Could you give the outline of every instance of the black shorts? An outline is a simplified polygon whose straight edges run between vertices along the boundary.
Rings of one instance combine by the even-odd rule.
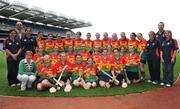
[[[51,84],[55,84],[56,82],[51,78],[52,79],[47,79]],[[37,81],[37,83],[40,83],[44,80],[46,79],[39,78]]]
[[[67,82],[68,78],[70,81],[70,78],[68,77],[61,77],[61,81],[66,82]]]
[[[101,81],[108,82],[112,79],[111,78],[105,75],[98,75],[98,80]]]
[[[142,60],[141,58],[140,63],[146,64],[146,60]]]
[[[130,80],[135,80],[139,79],[139,75],[138,72],[136,72],[126,71],[127,75],[127,76],[129,79]]]
[[[116,78],[118,81],[122,82],[123,79],[125,79],[125,74],[124,73],[122,74],[118,74]]]

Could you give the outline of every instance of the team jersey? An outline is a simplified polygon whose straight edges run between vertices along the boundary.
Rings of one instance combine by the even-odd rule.
[[[112,68],[113,70],[118,71],[122,71],[125,67],[125,60],[123,56],[121,58],[120,55],[117,59],[114,55],[111,62]]]
[[[138,47],[139,41],[137,40],[131,41],[133,40],[129,40],[128,43],[128,49],[130,46],[134,46],[135,49],[139,48]]]
[[[108,56],[111,60],[113,58],[114,54],[115,53],[108,53]]]
[[[83,75],[85,70],[85,66],[87,66],[82,62],[83,63],[79,64],[76,63],[72,65],[72,75],[79,75],[77,76],[82,75]]]
[[[54,44],[54,42],[52,41],[45,41],[45,52],[48,54],[52,52],[53,52]]]
[[[90,54],[87,50],[86,52],[79,52],[77,53],[81,55],[84,62],[86,62],[88,58],[89,56],[90,58]]]
[[[102,48],[102,40],[94,40],[93,42],[93,46],[98,46],[101,50]]]
[[[119,42],[120,47],[125,47],[123,48],[128,49],[128,39],[124,40],[120,39]]]
[[[92,56],[93,59],[95,63],[98,61],[98,59],[103,55],[99,53],[97,54],[93,53]]]
[[[40,77],[41,78],[46,79],[44,78],[49,79],[55,77],[56,77],[57,73],[57,66],[53,65],[47,66],[44,64],[42,64],[38,69],[38,74]]]
[[[112,49],[117,48],[119,48],[120,44],[118,40],[116,41],[111,41]]]
[[[105,71],[110,71],[111,67],[111,62],[110,58],[104,59],[102,55],[98,60],[97,63],[98,67],[101,67],[99,68]]]
[[[128,64],[132,66],[127,66],[127,69],[125,70],[133,72],[138,72],[138,66],[134,66],[133,64],[138,64],[140,62],[140,58],[138,54],[132,54],[134,55],[129,54],[125,54],[124,57],[126,66]]]
[[[64,72],[62,76],[70,76],[68,74],[70,73],[72,66],[72,64],[68,61],[67,60],[64,64],[60,61],[59,60],[56,64],[57,68],[57,71],[59,75],[60,75],[65,65],[66,66],[68,67],[65,69],[64,68]]]
[[[50,53],[50,56],[49,54],[51,61],[52,65],[56,64],[59,60],[59,54],[55,55],[54,53]]]
[[[93,45],[93,41],[91,40],[85,40],[84,42],[86,46],[86,48],[88,51],[92,50]]]
[[[94,78],[96,78],[97,70],[97,66],[95,65],[90,65],[92,66],[87,66],[85,67],[85,71],[84,75],[85,79]]]
[[[75,39],[74,42],[74,49],[80,49],[80,45],[85,41],[81,38],[79,39]]]
[[[74,45],[74,39],[73,38],[69,39],[65,39],[67,38],[63,39],[64,47],[64,49],[67,49],[69,45],[75,46]]]
[[[37,53],[35,54],[34,54],[32,59],[33,59],[37,66],[38,67],[43,64],[43,59],[39,59],[45,56],[43,55],[45,54],[41,54]]]
[[[41,39],[36,39],[38,48],[41,44],[42,45],[44,46],[45,45],[45,41]]]
[[[59,52],[65,51],[64,50],[64,45],[63,41],[54,40],[54,45],[59,47]]]
[[[66,53],[67,58],[70,63],[73,64],[75,63],[75,59],[76,53],[71,53],[73,54]]]
[[[105,47],[109,44],[111,44],[111,39],[104,40],[103,38],[102,42],[103,44],[103,48],[107,48]]]
[[[138,51],[145,51],[147,43],[148,42],[144,39],[140,41],[139,42],[138,47]]]

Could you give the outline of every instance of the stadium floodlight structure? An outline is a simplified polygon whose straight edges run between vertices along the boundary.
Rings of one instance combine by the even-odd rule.
[[[8,18],[14,18],[12,17],[17,18],[12,15],[15,15],[22,12],[26,10],[28,10],[28,6],[27,8],[28,5],[24,3],[16,1],[15,1],[11,4],[7,2],[6,2],[6,5],[2,6],[0,9],[0,15]],[[4,4],[3,3],[5,4],[5,2],[4,1],[0,1],[0,4]]]
[[[39,24],[48,25],[55,27],[69,28],[70,29],[79,28],[88,26],[92,26],[92,24],[89,24],[85,22],[80,21],[73,17],[68,17],[62,14],[59,14],[59,16],[56,12],[52,11],[49,10],[45,12],[44,10],[38,7],[35,7],[29,8],[27,4],[17,1],[12,2],[14,3],[10,3],[5,0],[0,0],[0,16],[2,16],[7,18],[11,18],[19,19],[19,20],[31,23]]]

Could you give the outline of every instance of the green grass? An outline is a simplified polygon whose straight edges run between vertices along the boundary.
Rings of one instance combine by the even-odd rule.
[[[127,87],[129,88],[123,89],[119,87],[113,87],[109,89],[102,88],[98,87],[94,89],[86,90],[85,90],[81,88],[73,88],[71,92],[70,93],[66,93],[61,90],[53,94],[51,94],[47,91],[40,92],[35,89],[31,89],[23,92],[17,87],[12,87],[8,86],[7,77],[6,58],[4,54],[5,53],[0,53],[0,95],[15,96],[25,96],[42,97],[80,97],[78,96],[85,97],[103,96],[106,96],[123,95],[134,93],[140,93],[153,90],[160,88],[163,86],[150,84],[146,82],[142,82],[137,84],[132,84]],[[177,62],[175,66],[174,75],[175,79],[176,79],[179,73],[180,69],[180,55],[177,55]],[[146,76],[147,80],[149,78],[149,74],[146,67]]]

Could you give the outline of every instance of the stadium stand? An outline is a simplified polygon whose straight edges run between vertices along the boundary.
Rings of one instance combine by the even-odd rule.
[[[3,38],[7,37],[8,33],[9,30],[15,28],[15,25],[17,21],[21,21],[25,27],[31,27],[33,30],[33,36],[37,36],[35,35],[40,31],[42,31],[45,35],[45,37],[48,33],[49,32],[55,35],[59,33],[62,34],[62,37],[66,37],[65,36],[66,31],[71,31],[73,36],[75,37],[75,33],[70,29],[92,26],[93,25],[89,22],[86,22],[82,20],[76,20],[75,18],[71,17],[69,18],[64,15],[57,15],[56,12],[50,11],[44,12],[44,10],[38,7],[36,7],[28,8],[28,5],[24,3],[17,1],[13,1],[15,2],[11,3],[6,0],[0,0],[0,40]]]

